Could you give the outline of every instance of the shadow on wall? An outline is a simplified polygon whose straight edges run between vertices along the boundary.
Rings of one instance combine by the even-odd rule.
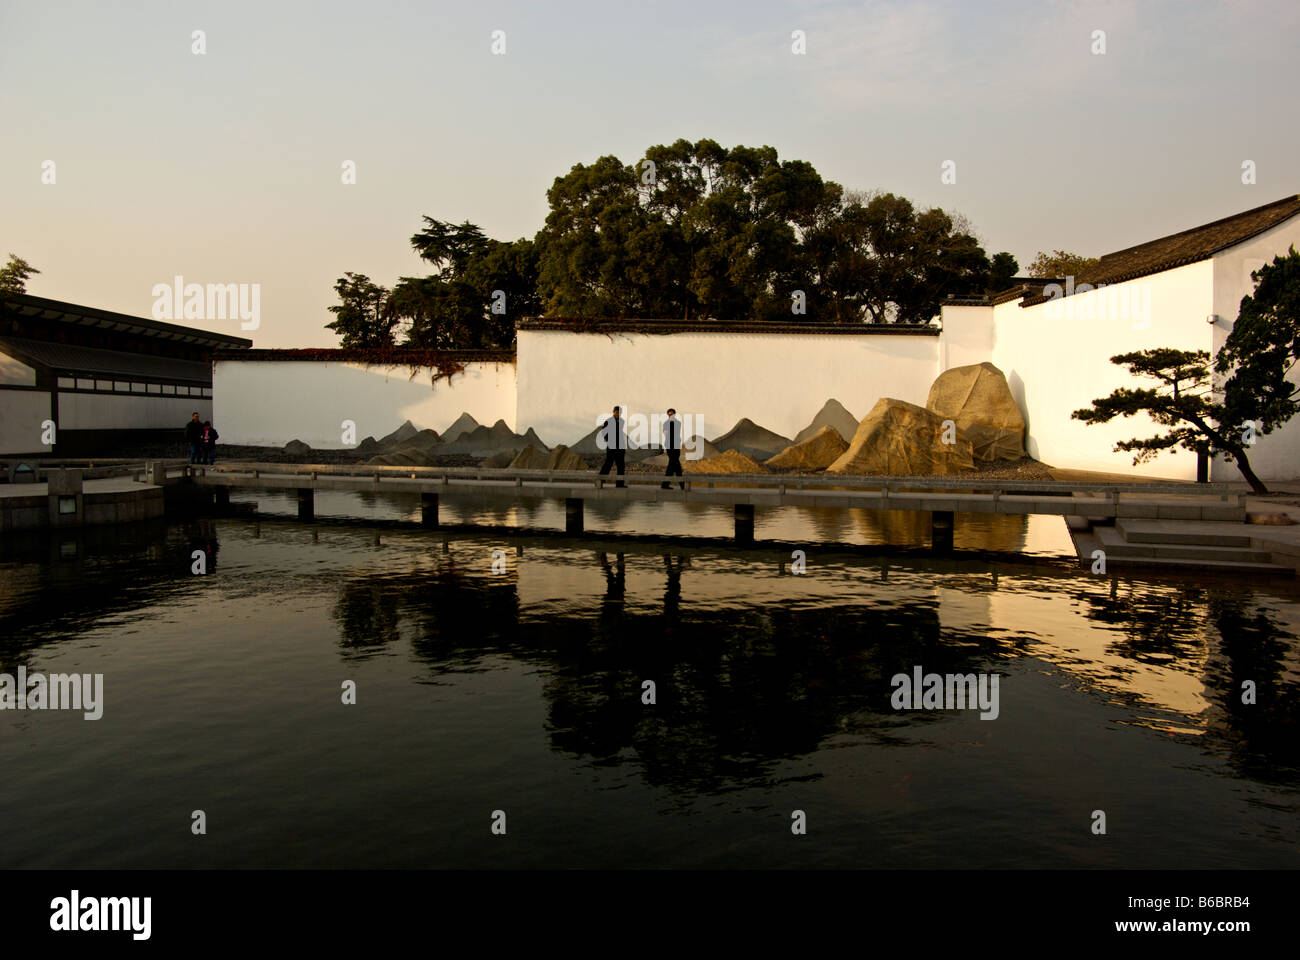
[[[1028,456],[1034,459],[1039,459],[1039,451],[1037,443],[1033,436],[1033,425],[1025,399],[1025,386],[1017,371],[1013,370],[1005,376],[1013,399],[1019,408],[1025,420],[1026,425],[1025,438],[1025,449]]]

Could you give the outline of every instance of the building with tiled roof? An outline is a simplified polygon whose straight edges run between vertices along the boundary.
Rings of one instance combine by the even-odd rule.
[[[209,420],[212,414],[212,357],[215,350],[248,348],[250,339],[28,295],[0,292],[0,455],[113,456],[125,442],[178,440],[192,411]]]
[[[1232,328],[1243,298],[1255,289],[1251,273],[1300,243],[1300,195],[1291,195],[1229,216],[1108,253],[1080,276],[1049,281],[1018,279],[1015,287],[996,295],[948,300],[942,308],[941,367],[989,360],[1003,370],[1029,423],[1027,446],[1030,455],[1057,466],[1191,479],[1196,476],[1195,458],[1187,452],[1169,452],[1136,469],[1129,454],[1114,451],[1117,440],[1155,435],[1160,429],[1140,416],[1091,427],[1069,416],[1119,386],[1150,386],[1149,382],[1130,381],[1123,369],[1108,362],[1112,356],[1141,349],[1167,347],[1216,353]],[[1269,479],[1300,478],[1300,422],[1293,421],[1271,435],[1258,438],[1250,457],[1256,472]],[[1240,480],[1235,466],[1218,461],[1211,466],[1211,480]]]

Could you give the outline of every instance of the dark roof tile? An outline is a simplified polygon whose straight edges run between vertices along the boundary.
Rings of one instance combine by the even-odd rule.
[[[1300,213],[1300,195],[1292,195],[1241,213],[1144,243],[1103,255],[1095,266],[1075,278],[1076,285],[1084,283],[1093,285],[1120,283],[1207,259],[1222,251],[1252,238]],[[1046,297],[1040,294],[1021,301],[1021,306],[1029,306],[1045,301]]]

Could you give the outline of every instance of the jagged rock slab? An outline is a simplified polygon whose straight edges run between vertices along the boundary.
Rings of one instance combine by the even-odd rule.
[[[463,412],[441,435],[449,443],[459,440],[463,434],[469,434],[481,425],[467,412]]]
[[[372,457],[367,463],[377,465],[420,467],[437,465],[434,455],[427,451],[413,447],[408,449],[401,449]]]
[[[454,442],[443,444],[439,452],[443,454],[454,454],[487,457],[497,453],[509,452],[512,456],[527,446],[528,442],[513,432],[502,420],[498,420],[492,427],[478,426]]]
[[[394,448],[416,436],[420,432],[408,419],[393,432],[381,438],[378,442],[380,446],[387,448]]]
[[[933,411],[893,398],[882,398],[860,423],[848,449],[827,468],[827,472],[864,475],[907,476],[951,475],[972,472],[974,468],[971,443],[959,429],[952,430],[954,443],[944,443],[943,417]]]
[[[1026,423],[1002,372],[990,362],[956,367],[942,373],[931,386],[926,406],[943,418],[952,419],[972,444],[974,458],[983,461],[1006,459],[1014,461],[1025,456],[1024,441]]]
[[[851,442],[859,421],[833,397],[827,400],[808,426],[794,436],[794,445],[814,437],[823,427],[830,426],[839,434],[846,444]]]
[[[765,460],[780,452],[792,443],[790,439],[760,426],[747,418],[742,418],[730,431],[712,441],[713,445],[722,452],[735,451],[758,460]]]
[[[546,470],[586,470],[587,466],[583,459],[564,445],[559,445],[551,451],[547,459]]]
[[[550,449],[540,438],[531,426],[521,437],[523,441],[534,446],[542,452],[548,452]]]
[[[683,460],[683,472],[690,474],[754,474],[767,473],[767,469],[750,457],[736,450],[727,450],[717,456],[693,461]]]
[[[548,454],[530,443],[521,450],[507,465],[512,469],[547,469]]]
[[[827,425],[820,428],[816,433],[800,442],[796,442],[765,462],[765,466],[777,468],[791,468],[806,471],[824,470],[846,452],[850,445],[833,426]]]
[[[415,435],[397,445],[393,452],[399,451],[418,450],[426,452],[430,452],[442,442],[436,430],[426,429],[420,431]]]

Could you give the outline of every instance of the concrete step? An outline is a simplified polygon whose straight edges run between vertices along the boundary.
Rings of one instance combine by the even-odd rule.
[[[1243,574],[1268,577],[1289,578],[1295,575],[1295,568],[1269,563],[1247,562],[1235,560],[1193,559],[1166,557],[1151,557],[1116,555],[1104,547],[1097,535],[1098,531],[1076,532],[1072,530],[1071,534],[1078,554],[1081,567],[1089,570],[1094,562],[1092,555],[1094,550],[1101,549],[1106,553],[1106,568],[1108,573],[1126,570],[1143,570],[1189,573],[1222,574]]]
[[[1115,528],[1129,543],[1186,544],[1205,546],[1248,548],[1252,545],[1249,535],[1222,532],[1216,529],[1217,523],[1196,524],[1155,520],[1121,518],[1116,521]]]
[[[1227,574],[1250,574],[1260,576],[1292,578],[1296,571],[1291,567],[1268,563],[1247,563],[1235,561],[1132,557],[1112,557],[1108,554],[1107,569],[1137,569],[1141,568]]]
[[[1102,549],[1106,551],[1108,557],[1160,558],[1182,560],[1206,560],[1269,564],[1272,559],[1267,551],[1253,550],[1248,547],[1209,545],[1188,542],[1166,543],[1145,541],[1129,542],[1118,528],[1101,527],[1092,531]]]

